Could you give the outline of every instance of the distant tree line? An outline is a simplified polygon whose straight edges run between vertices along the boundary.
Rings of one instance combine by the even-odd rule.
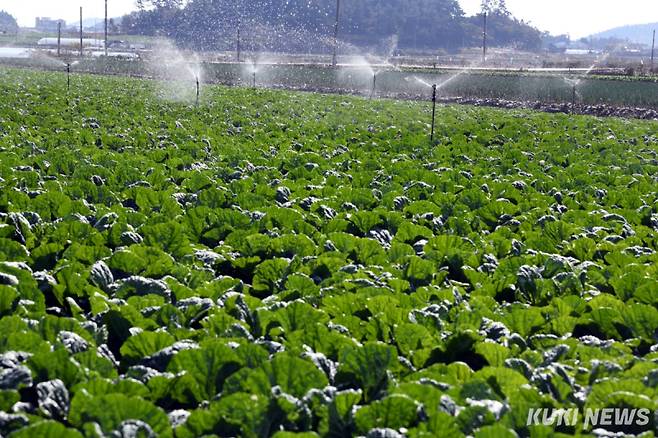
[[[199,50],[230,49],[235,47],[239,28],[243,47],[247,50],[275,50],[298,51],[321,50],[332,45],[337,0],[137,0],[139,10],[122,18],[122,31],[129,34],[158,35],[172,38],[182,45]],[[464,47],[472,47],[481,45],[483,13],[467,18],[456,0],[341,0],[340,23],[340,40],[347,51],[350,46],[376,48],[386,51],[394,47],[407,51],[422,51],[442,49],[446,51],[454,51]],[[504,0],[484,0],[482,10],[488,13],[488,38],[490,46],[506,46],[529,50],[541,48],[542,32],[515,18],[506,9]]]
[[[16,19],[11,15],[4,10],[0,10],[0,34],[15,34],[18,30],[18,25]]]

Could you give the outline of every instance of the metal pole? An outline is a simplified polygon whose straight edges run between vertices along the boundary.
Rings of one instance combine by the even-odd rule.
[[[83,54],[83,9],[81,5],[80,10],[80,22],[79,26],[80,40],[80,55],[82,58]]]
[[[572,105],[571,110],[572,114],[575,114],[576,110],[576,106],[575,108],[576,102],[577,90],[577,86],[574,84],[572,88]]]
[[[332,66],[337,66],[337,59],[338,37],[339,28],[340,8],[340,0],[337,0],[336,7],[336,18],[334,28],[334,38],[333,47]]]
[[[487,12],[485,11],[483,15],[484,22],[483,25],[483,54],[482,61],[483,65],[486,61],[487,47]]]
[[[200,88],[200,84],[198,76],[196,76],[196,102],[195,104],[198,108],[199,104]]]
[[[238,17],[237,30],[237,63],[241,62],[241,32],[240,28],[241,24],[240,20]]]
[[[433,145],[434,141],[435,123],[435,115],[437,96],[437,85],[435,84],[433,85],[432,86],[432,102],[433,106],[432,113],[431,136],[431,144]]]
[[[105,47],[105,55],[107,58],[108,54],[108,2],[109,1],[105,0],[105,23],[104,27]]]
[[[57,48],[57,56],[59,57],[61,54],[61,21],[58,21],[58,29]]]
[[[71,91],[70,90],[70,67],[71,67],[70,63],[68,63],[66,64],[67,70],[67,92]]]
[[[653,40],[651,43],[651,71],[653,74],[654,62],[654,55],[656,48],[656,29],[654,29],[653,32]]]
[[[256,88],[256,71],[253,71],[253,88]]]

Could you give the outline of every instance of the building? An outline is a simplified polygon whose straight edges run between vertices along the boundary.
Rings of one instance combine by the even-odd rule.
[[[61,28],[65,28],[66,24],[65,20],[59,19],[53,19],[46,17],[37,17],[35,20],[35,29],[42,32],[57,32],[59,23],[63,27]]]
[[[59,41],[60,46],[63,48],[74,49],[78,49],[80,45],[80,38],[61,38]],[[102,39],[83,38],[82,42],[84,48],[103,47],[104,43]],[[54,38],[42,38],[36,43],[40,47],[47,47],[54,48],[58,46],[58,38]]]

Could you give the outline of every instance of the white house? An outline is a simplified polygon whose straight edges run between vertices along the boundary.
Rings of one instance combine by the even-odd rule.
[[[61,47],[68,48],[78,49],[80,46],[80,38],[61,38]],[[82,42],[83,48],[96,47],[104,47],[104,40],[87,38],[83,38]],[[37,45],[41,47],[57,47],[58,43],[58,38],[42,38],[38,40]]]

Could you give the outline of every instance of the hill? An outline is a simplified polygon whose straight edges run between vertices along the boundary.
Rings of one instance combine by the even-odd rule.
[[[654,29],[658,29],[658,22],[653,23],[633,25],[630,25],[614,28],[591,36],[594,38],[612,38],[627,39],[633,42],[649,45],[652,43],[652,33]]]
[[[229,49],[235,46],[234,38],[239,26],[243,40],[242,47],[247,50],[294,51],[312,52],[325,51],[332,44],[336,12],[336,0],[257,0],[247,9],[230,0],[196,0],[186,3],[174,0],[155,2],[151,0],[153,8],[140,10],[123,18],[122,29],[124,33],[168,36],[180,43],[196,49]],[[397,49],[414,51],[423,50],[457,50],[462,47],[474,47],[481,43],[483,16],[466,17],[457,0],[360,0],[341,3],[339,37],[348,52],[357,47],[389,55]],[[530,50],[541,47],[541,32],[514,18],[503,6],[490,12],[488,32],[490,44],[494,46],[515,47]]]

